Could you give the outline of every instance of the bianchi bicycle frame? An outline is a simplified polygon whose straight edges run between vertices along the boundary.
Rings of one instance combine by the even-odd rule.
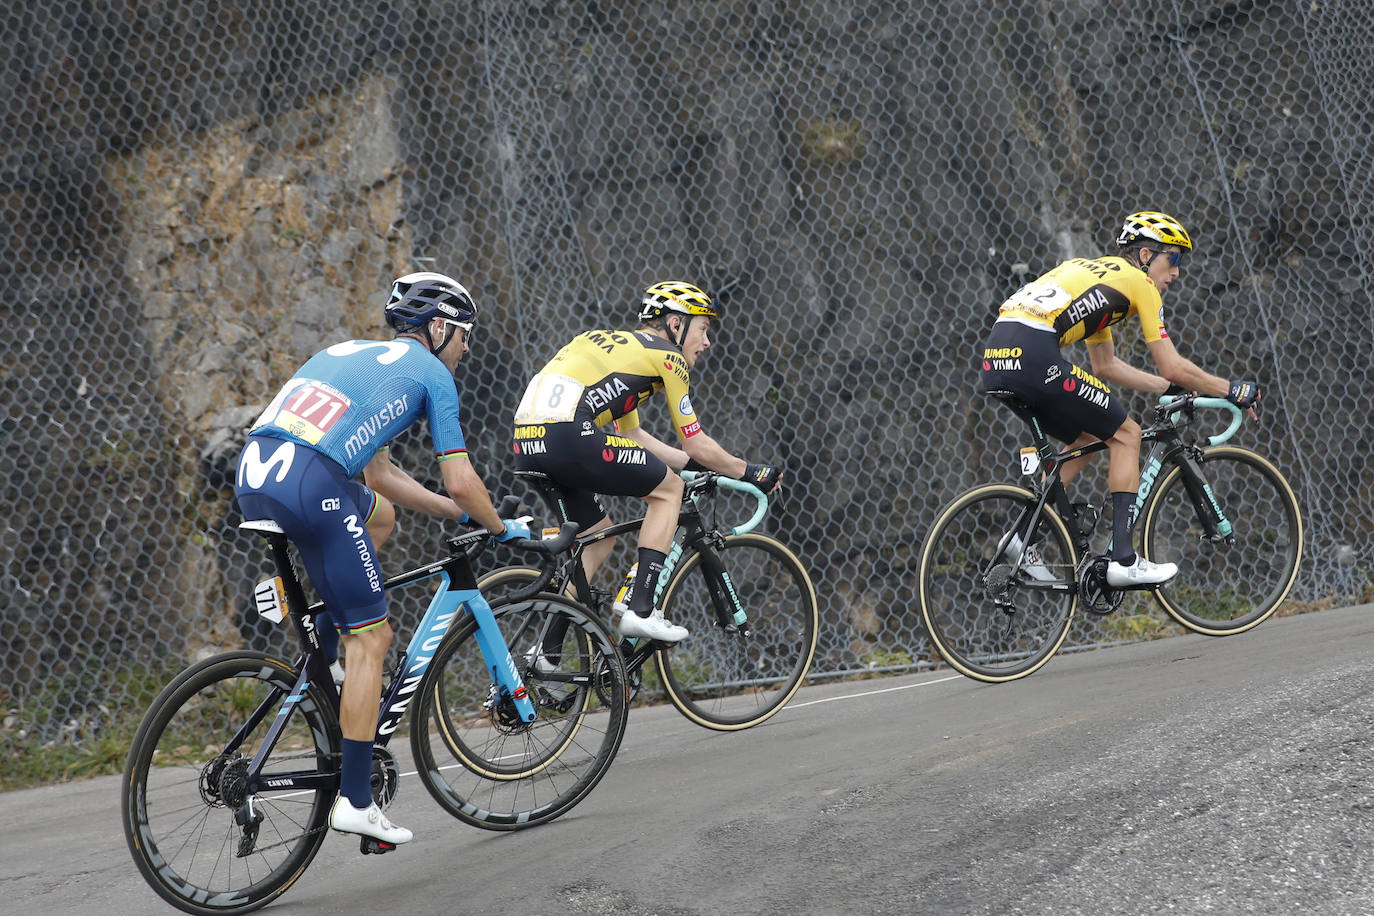
[[[1161,421],[1141,431],[1142,441],[1151,443],[1142,470],[1133,518],[1140,518],[1162,469],[1168,464],[1178,464],[1182,480],[1208,540],[1224,540],[1232,536],[1233,528],[1200,469],[1203,447],[1182,442],[1181,428],[1194,420],[1195,408],[1227,410],[1232,415],[1228,428],[1206,440],[1209,446],[1219,445],[1229,440],[1240,427],[1244,416],[1239,408],[1222,398],[1163,396],[1157,411]],[[1080,554],[1086,559],[1089,552],[1088,533],[1077,522],[1075,509],[1063,487],[1053,487],[1061,466],[1068,461],[1105,450],[1107,446],[1103,440],[1060,452],[1050,442],[1033,416],[1030,420],[1035,446],[1021,449],[1021,472],[1028,478],[1031,490],[1038,495],[1029,524],[1018,523],[1011,530],[1034,530],[1051,493],[1056,493],[1056,508],[1065,522]],[[1071,581],[1025,582],[1028,587],[1052,591],[1067,591],[1076,587]]]
[[[768,496],[752,484],[712,473],[685,471],[680,474],[688,484],[679,523],[685,535],[675,540],[666,557],[655,588],[654,606],[660,606],[664,591],[678,565],[688,550],[696,548],[700,554],[708,589],[717,618],[722,626],[738,628],[748,636],[748,616],[715,549],[722,545],[725,536],[743,534],[753,530],[767,514]],[[581,600],[593,607],[592,594],[580,557],[581,551],[600,541],[636,530],[642,525],[642,518],[611,525],[573,541],[571,558],[562,565],[563,573],[555,580],[556,563],[545,566],[539,579],[513,593],[508,600],[522,600],[538,593],[553,579],[558,590],[570,583]],[[712,486],[746,494],[756,499],[755,512],[745,521],[723,533],[703,524],[700,506],[696,501],[700,493]],[[555,490],[535,479],[535,483],[548,491],[550,504],[559,507],[561,523],[567,523],[566,514]]]

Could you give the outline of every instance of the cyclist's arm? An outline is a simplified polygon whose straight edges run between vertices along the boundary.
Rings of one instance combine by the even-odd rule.
[[[622,430],[620,434],[636,440],[648,451],[676,471],[682,471],[689,460],[694,459],[706,467],[732,477],[738,477],[745,472],[745,462],[729,453],[704,432],[700,432],[683,441],[684,448],[675,448],[654,436],[639,426],[627,431]]]
[[[440,466],[445,489],[450,494],[452,503],[469,516],[474,523],[482,525],[489,533],[498,534],[504,533],[505,527],[491,500],[490,495],[483,481],[471,464],[465,454],[461,457],[454,457],[441,462]]]
[[[377,452],[363,470],[364,483],[370,488],[395,504],[439,518],[460,518],[463,510],[451,499],[424,486],[390,459],[389,449],[383,448]]]
[[[1170,382],[1177,384],[1185,389],[1216,397],[1225,397],[1229,389],[1228,381],[1205,371],[1189,360],[1179,354],[1171,341],[1167,337],[1157,341],[1149,342],[1148,346],[1161,375]]]
[[[1114,341],[1108,339],[1100,342],[1086,342],[1093,374],[1099,378],[1115,385],[1132,388],[1137,390],[1163,394],[1169,385],[1169,381],[1161,376],[1150,373],[1130,365],[1115,355]]]

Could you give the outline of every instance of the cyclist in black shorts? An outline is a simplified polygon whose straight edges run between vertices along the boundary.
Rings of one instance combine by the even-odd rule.
[[[689,371],[710,344],[709,330],[718,313],[707,293],[688,283],[669,281],[649,286],[642,300],[637,331],[592,330],[575,337],[531,380],[517,410],[513,438],[517,469],[541,471],[568,491],[567,517],[587,531],[601,530],[612,523],[597,494],[637,496],[646,500],[647,510],[639,535],[638,562],[627,578],[628,589],[614,605],[621,635],[676,643],[688,635],[686,628],[667,622],[659,609],[651,608],[655,586],[674,535],[683,492],[683,480],[670,470],[712,470],[753,483],[766,493],[777,488],[783,472],[775,465],[749,463],[731,454],[703,431],[689,396]],[[660,389],[665,393],[682,448],[676,448],[649,434],[639,423],[638,406]],[[589,578],[609,554],[614,544],[609,538],[584,551],[583,560]]]
[[[1106,576],[1109,585],[1120,588],[1145,587],[1165,582],[1178,572],[1175,564],[1149,562],[1135,553],[1129,534],[1139,483],[1140,428],[1106,382],[1159,394],[1193,391],[1224,398],[1253,413],[1260,394],[1254,381],[1230,381],[1208,373],[1177,352],[1163,323],[1162,294],[1177,277],[1184,255],[1193,249],[1190,236],[1178,220],[1158,211],[1144,211],[1128,215],[1117,238],[1118,253],[1114,256],[1069,259],[1012,294],[1003,304],[982,354],[980,387],[984,390],[1012,390],[1025,402],[1046,433],[1075,447],[1100,439],[1107,442],[1110,463],[1108,475],[1114,514],[1112,553]],[[1109,327],[1136,314],[1159,375],[1137,369],[1117,357]],[[1091,374],[1064,359],[1060,348],[1079,340],[1085,342],[1093,368]],[[1029,543],[1024,558],[1028,573],[1044,580],[1052,579],[1034,543]],[[1063,465],[1061,479],[1066,486],[1092,456]],[[1007,548],[1009,555],[1019,554],[1023,545],[1018,535]]]

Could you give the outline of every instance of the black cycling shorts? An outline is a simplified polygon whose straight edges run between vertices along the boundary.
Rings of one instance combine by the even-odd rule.
[[[1055,331],[1038,331],[1017,322],[999,321],[995,325],[982,353],[980,387],[981,391],[1008,390],[1015,392],[1030,408],[1028,412],[1012,407],[1024,419],[1035,418],[1047,434],[1066,443],[1071,443],[1085,432],[1103,440],[1112,436],[1126,420],[1126,408],[1107,385],[1088,372],[1064,360]]]
[[[565,490],[567,517],[585,529],[608,515],[597,494],[644,497],[658,487],[668,473],[668,466],[633,439],[605,432],[588,421],[515,426],[513,444],[517,470],[542,471]]]

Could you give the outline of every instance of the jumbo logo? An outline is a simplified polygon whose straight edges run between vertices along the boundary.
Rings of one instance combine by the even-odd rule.
[[[1076,365],[1071,367],[1070,371],[1073,376],[1090,385],[1107,390],[1111,390],[1095,376],[1083,370]]]
[[[546,427],[542,425],[536,426],[525,426],[517,427],[514,432],[514,439],[521,440],[541,438],[546,435]]]

